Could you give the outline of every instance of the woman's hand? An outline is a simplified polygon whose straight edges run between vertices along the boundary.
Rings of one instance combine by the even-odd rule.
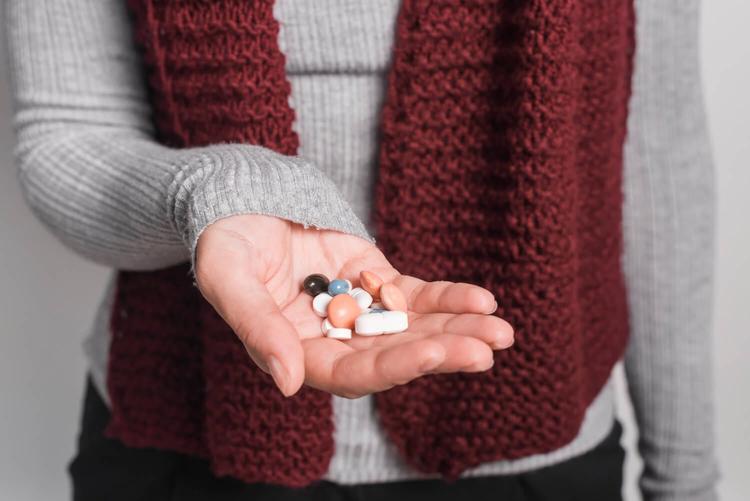
[[[196,252],[196,279],[202,293],[239,337],[257,365],[271,374],[282,393],[288,396],[296,393],[303,383],[334,394],[352,398],[388,389],[429,373],[487,371],[493,364],[493,349],[507,348],[513,344],[513,331],[508,323],[492,315],[497,306],[492,293],[478,286],[447,282],[427,282],[401,274],[392,267],[377,247],[360,238],[334,231],[307,229],[279,218],[257,215],[240,215],[222,219],[209,226],[200,236]],[[353,336],[352,340],[342,341],[323,337],[320,319],[311,307],[312,298],[302,291],[301,283],[308,274],[321,273],[331,278],[344,278],[356,283],[361,270],[370,270],[399,287],[408,299],[409,328],[404,333],[371,337]]]

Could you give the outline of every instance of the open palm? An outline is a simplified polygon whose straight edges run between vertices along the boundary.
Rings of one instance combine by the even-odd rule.
[[[430,373],[487,371],[493,364],[493,349],[508,348],[513,342],[512,329],[508,323],[492,315],[496,308],[494,297],[489,291],[475,285],[447,282],[426,282],[417,278],[400,274],[374,245],[363,239],[336,231],[309,229],[279,218],[259,215],[240,215],[223,219],[209,226],[199,238],[196,254],[196,280],[202,293],[240,338],[255,363],[271,374],[284,395],[293,395],[303,383],[337,395],[355,397],[384,390]],[[361,270],[370,270],[400,288],[408,301],[409,329],[401,334],[367,337],[354,336],[351,340],[342,341],[323,337],[320,320],[311,307],[312,298],[301,290],[301,282],[313,272],[357,282]]]

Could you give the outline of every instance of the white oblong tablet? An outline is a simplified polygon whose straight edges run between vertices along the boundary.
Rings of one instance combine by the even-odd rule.
[[[355,318],[355,332],[360,335],[367,336],[373,336],[383,334],[382,325],[383,320],[382,317],[382,313],[364,313]]]
[[[334,339],[340,339],[344,340],[347,339],[351,339],[352,335],[351,329],[343,328],[337,328],[335,327],[328,330],[326,334],[326,337]]]
[[[324,318],[327,316],[327,309],[328,305],[332,299],[332,296],[326,293],[320,293],[313,298],[312,305],[314,310],[317,315]]]
[[[334,328],[334,327],[327,318],[323,320],[321,327],[322,332],[324,335],[328,333],[328,331]]]
[[[406,312],[400,311],[387,311],[381,314],[386,317],[384,329],[384,334],[400,333],[408,329],[408,316]]]
[[[383,311],[381,312],[369,312],[358,316],[355,321],[355,332],[360,335],[367,336],[372,336],[402,332],[408,328],[408,317],[405,312],[397,311]]]

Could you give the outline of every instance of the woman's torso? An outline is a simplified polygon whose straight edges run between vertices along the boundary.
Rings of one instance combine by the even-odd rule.
[[[365,1],[361,0],[276,0],[274,13],[281,25],[279,44],[286,57],[287,75],[292,87],[291,104],[296,114],[295,129],[300,139],[299,154],[311,161],[333,180],[359,217],[367,224],[372,210],[372,194],[377,174],[378,129],[400,0]],[[369,483],[419,477],[418,473],[404,464],[379,427],[371,397],[352,400],[334,397],[335,435],[336,450],[326,478],[340,483]],[[568,445],[550,453],[517,460],[488,463],[470,471],[469,475],[498,474],[524,471],[556,463],[591,449],[607,435],[614,419],[614,400],[611,380],[590,407],[578,437]],[[94,379],[101,392],[105,388],[106,360],[108,332],[107,323],[111,302],[111,289],[102,305],[93,336],[87,344]]]

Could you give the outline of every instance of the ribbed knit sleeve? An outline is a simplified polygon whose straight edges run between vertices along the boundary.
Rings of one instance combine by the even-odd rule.
[[[711,340],[714,198],[713,169],[703,107],[699,61],[699,0],[638,0],[637,53],[625,167],[625,248],[624,266],[628,284],[632,332],[626,359],[627,378],[639,426],[639,449],[646,465],[640,483],[645,500],[706,501],[716,499],[717,468],[714,449]]]
[[[312,164],[301,157],[287,156],[253,145],[227,144],[191,149],[170,149],[154,141],[143,68],[133,41],[124,0],[51,0],[47,2],[8,1],[5,18],[16,111],[17,155],[21,183],[28,202],[42,221],[69,247],[92,260],[121,269],[146,270],[172,265],[189,259],[202,230],[217,219],[243,213],[269,214],[313,227],[338,230],[369,239],[366,230],[332,182]]]

